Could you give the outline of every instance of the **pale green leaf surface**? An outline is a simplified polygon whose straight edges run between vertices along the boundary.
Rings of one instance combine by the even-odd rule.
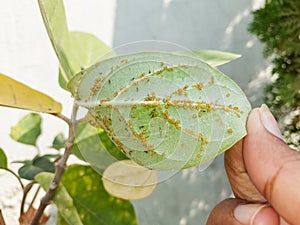
[[[11,107],[29,110],[40,112],[51,113],[60,113],[62,110],[62,105],[47,95],[43,93],[31,88],[26,85],[19,82],[5,75],[0,74],[0,105],[2,106]]]
[[[102,61],[89,68],[76,77],[72,83],[73,87],[73,93],[79,105],[86,107],[104,129],[117,146],[130,158],[139,164],[159,170],[167,170],[187,168],[206,162],[225,151],[240,139],[246,135],[246,120],[251,107],[246,97],[240,88],[228,77],[216,69],[196,58],[169,53],[155,52],[147,52],[128,55],[123,55]]]
[[[62,183],[70,195],[73,199],[74,206],[76,207],[82,221],[83,225],[106,225],[110,224],[117,225],[137,225],[135,213],[132,204],[128,201],[113,197],[106,192],[102,183],[101,176],[90,167],[78,165],[71,165],[66,171],[62,179]]]
[[[63,184],[59,184],[52,199],[56,205],[60,214],[68,224],[75,225],[83,225],[77,210],[73,199],[68,192]],[[41,172],[35,176],[35,180],[40,184],[45,191],[47,191],[54,176],[54,174],[45,172]]]
[[[36,144],[37,138],[40,136],[41,132],[41,124],[42,120],[41,116],[35,113],[30,113],[21,119],[15,126],[11,127],[11,131],[10,134],[11,138],[18,142],[25,144],[31,145],[35,146]]]
[[[119,160],[128,159],[111,141],[106,134],[102,129],[93,127],[87,122],[83,122],[79,124],[77,129],[76,138],[75,144],[72,149],[72,153],[78,157],[78,158],[87,162],[98,172],[103,172],[106,167],[115,162]]]
[[[76,74],[80,72],[81,68],[86,68],[93,64],[103,56],[112,50],[108,46],[92,34],[80,32],[70,32],[68,29],[63,2],[62,0],[39,0],[40,8],[49,37],[56,52],[58,58],[60,62],[59,73],[59,83],[62,88],[67,89],[67,84],[70,79]]]
[[[192,57],[198,58],[203,61],[214,67],[216,67],[230,62],[236,59],[241,57],[241,55],[233,53],[220,51],[212,50],[195,50],[191,51],[177,52],[176,54],[184,55]]]
[[[0,149],[0,169],[7,169],[7,157],[3,149],[1,147]]]

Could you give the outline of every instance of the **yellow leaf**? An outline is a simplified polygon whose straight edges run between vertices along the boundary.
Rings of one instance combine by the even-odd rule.
[[[42,93],[27,86],[5,75],[0,74],[0,105],[2,106],[11,107],[29,110],[40,112],[49,113],[60,113],[62,109],[62,105],[47,95]]]
[[[135,200],[144,198],[148,196],[152,193],[156,186],[157,182],[157,171],[150,170],[137,164],[130,160],[122,160],[124,161],[119,161],[112,164],[106,169],[104,173],[102,178],[104,187],[108,193],[114,196],[125,199],[130,200]]]

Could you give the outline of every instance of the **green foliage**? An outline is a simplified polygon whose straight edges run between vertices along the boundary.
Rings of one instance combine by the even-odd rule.
[[[33,160],[29,161],[26,161],[25,165],[22,166],[18,171],[20,177],[29,180],[34,180],[34,177],[41,172],[47,172],[54,173],[55,171],[55,167],[54,163],[50,161],[49,157],[46,155],[44,156],[36,156]]]
[[[0,169],[7,169],[7,157],[3,149],[1,147],[0,149]]]
[[[133,207],[130,202],[113,197],[106,192],[101,181],[101,176],[90,167],[78,165],[72,165],[66,170],[61,183],[53,199],[58,207],[59,212],[68,223],[66,224],[90,224],[105,225],[109,224],[120,225],[136,225],[137,223]],[[36,176],[36,180],[42,185],[45,190],[49,189],[49,184],[53,175],[46,173],[42,173]],[[76,223],[74,220],[76,217]]]
[[[84,225],[81,221],[80,217],[76,208],[74,205],[74,201],[73,199],[68,192],[63,184],[61,183],[56,190],[56,191],[52,199],[55,203],[57,207],[59,212],[67,223],[68,224]],[[35,176],[35,181],[37,181],[42,187],[46,192],[49,188],[52,180],[53,180],[54,174],[45,172],[41,173],[40,173]]]
[[[248,113],[251,107],[241,89],[229,78],[216,69],[201,61],[197,58],[169,53],[155,52],[145,52],[135,54],[118,56],[100,62],[84,71],[73,80],[72,85],[78,86],[73,94],[79,105],[88,108],[90,113],[105,130],[115,144],[130,158],[141,165],[158,170],[169,170],[187,168],[206,162],[227,149],[246,134],[245,124]]]
[[[18,142],[25,144],[36,146],[36,142],[41,133],[41,123],[42,121],[41,116],[35,113],[30,113],[21,119],[16,125],[11,128],[11,132],[10,134],[11,138]]]
[[[102,173],[107,166],[118,160],[128,159],[111,141],[108,137],[106,133],[100,128],[96,128],[92,126],[87,122],[83,122],[78,125],[76,136],[76,142],[72,149],[72,153],[78,157],[78,158],[87,162],[96,170]]]
[[[40,9],[43,17],[45,26],[47,30],[54,49],[56,53],[60,63],[59,72],[59,83],[61,87],[65,89],[68,82],[74,75],[80,72],[82,68],[86,68],[94,63],[101,57],[111,51],[111,49],[101,41],[97,38],[91,34],[80,32],[70,32],[68,29],[63,2],[62,0],[39,0]]]
[[[66,141],[66,139],[63,133],[58,133],[60,134],[56,135],[52,143],[52,146],[51,147],[57,150],[61,150],[59,149],[64,148]]]
[[[57,224],[84,225],[136,225],[137,221],[134,209],[130,201],[111,196],[118,196],[124,199],[138,199],[148,196],[155,189],[157,182],[157,171],[140,166],[130,160],[120,161],[129,158],[147,167],[164,170],[188,168],[207,161],[229,148],[246,134],[245,123],[251,106],[240,88],[229,78],[214,68],[238,58],[236,54],[210,50],[168,53],[150,52],[112,57],[111,49],[93,35],[86,33],[69,31],[62,0],[38,0],[42,16],[50,39],[59,61],[59,83],[62,88],[71,91],[75,100],[71,118],[60,114],[62,110],[61,104],[45,94],[32,89],[0,73],[0,105],[48,113],[66,122],[69,127],[69,134],[67,138],[61,133],[54,138],[51,148],[58,150],[65,148],[63,155],[56,151],[52,154],[35,156],[33,160],[17,161],[23,164],[19,169],[19,176],[9,169],[4,151],[0,147],[0,168],[5,169],[17,177],[24,191],[24,201],[34,182],[24,187],[21,178],[36,181],[47,192],[37,211],[42,215],[47,204],[53,201],[58,209]],[[18,142],[35,146],[41,131],[41,116],[31,112],[11,128],[10,136]],[[89,164],[88,166],[76,165],[67,165],[67,158],[72,153]],[[88,108],[89,113],[83,118],[76,118],[78,105]],[[110,51],[110,57],[103,57]],[[28,215],[20,213],[23,218]],[[56,169],[54,162],[59,164]],[[21,212],[24,207],[22,203]]]
[[[249,27],[249,31],[254,34],[256,34],[260,41],[265,44],[264,52],[266,57],[270,56],[272,58],[273,66],[273,76],[276,76],[275,82],[266,87],[266,94],[265,101],[270,107],[272,111],[279,121],[282,126],[286,140],[295,147],[300,147],[300,87],[300,44],[299,40],[300,30],[300,2],[292,0],[271,0],[266,2],[265,6],[262,8],[257,10],[253,13],[254,17],[253,21]]]

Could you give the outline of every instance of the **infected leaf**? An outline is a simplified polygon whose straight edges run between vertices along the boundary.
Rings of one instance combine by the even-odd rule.
[[[102,178],[104,186],[107,192],[114,196],[125,199],[132,200],[136,200],[144,198],[150,195],[154,190],[156,186],[157,182],[157,171],[150,170],[137,164],[130,160],[119,161],[114,163],[107,168],[104,173]]]
[[[143,166],[159,170],[168,170],[188,168],[206,162],[220,154],[229,148],[240,139],[246,135],[246,120],[251,107],[246,97],[240,88],[227,76],[198,58],[169,53],[155,52],[145,52],[127,55],[123,55],[104,60],[85,70],[74,78],[71,82],[74,97],[79,105],[87,108],[98,124],[105,129],[106,133],[121,151],[134,161]]]
[[[83,122],[78,125],[76,135],[76,139],[75,144],[72,149],[72,153],[80,159],[89,163],[94,169],[100,173],[103,173],[104,169],[111,164],[118,160],[127,159],[127,158],[123,153],[119,151],[113,142],[108,138],[106,133],[100,128],[96,128],[92,126],[87,122]]]
[[[38,112],[51,113],[60,113],[62,109],[61,104],[57,102],[53,99],[47,95],[31,88],[5,75],[0,74],[0,106],[12,107],[22,109],[30,110]]]

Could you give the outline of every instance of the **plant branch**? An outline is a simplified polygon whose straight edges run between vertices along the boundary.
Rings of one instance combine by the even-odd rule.
[[[24,213],[24,209],[27,195],[35,183],[33,180],[32,182],[31,182],[24,187],[23,192],[23,196],[20,209],[20,218]]]
[[[0,210],[0,225],[6,225],[5,221],[3,217],[1,209]]]
[[[72,126],[72,122],[71,119],[70,119],[62,114],[58,113],[59,114],[55,113],[52,113],[50,114],[62,120],[68,124],[70,126]]]
[[[61,180],[63,173],[65,172],[66,166],[67,161],[71,153],[71,150],[75,140],[76,130],[76,118],[78,109],[78,105],[74,102],[71,118],[69,125],[69,133],[67,142],[66,142],[64,154],[58,163],[54,177],[50,184],[49,190],[47,191],[45,195],[41,200],[39,207],[31,223],[31,225],[38,225],[41,217],[42,216],[45,209],[50,202]]]

